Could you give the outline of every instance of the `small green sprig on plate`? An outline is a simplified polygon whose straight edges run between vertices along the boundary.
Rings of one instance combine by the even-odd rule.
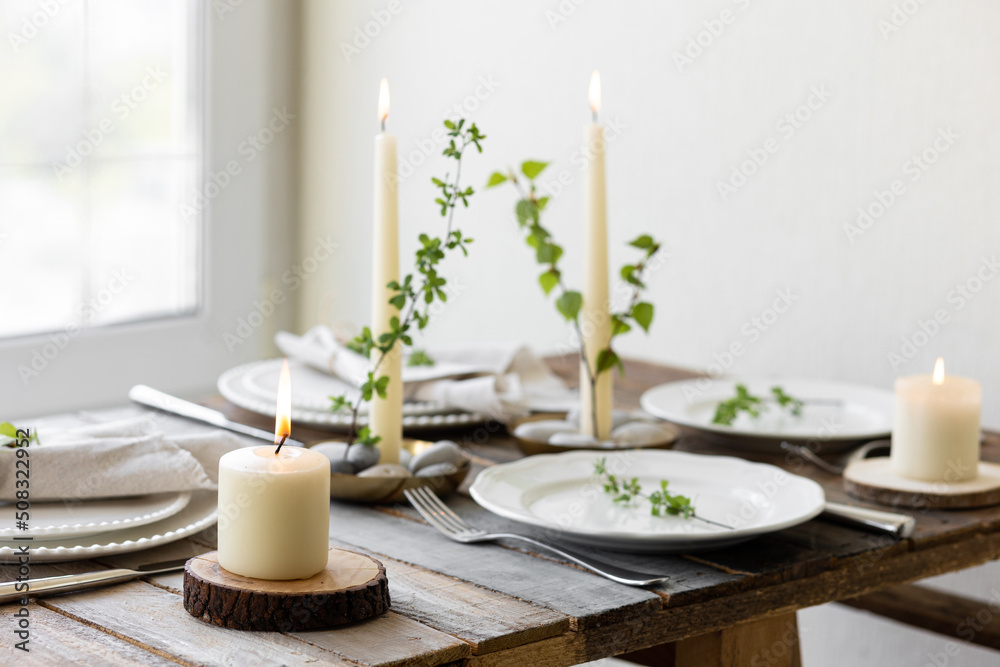
[[[650,502],[650,511],[653,516],[680,516],[685,519],[696,518],[695,511],[690,498],[679,494],[675,495],[668,491],[669,482],[665,480],[660,480],[660,489],[648,495],[643,493],[638,478],[624,479],[610,473],[607,468],[605,457],[597,460],[594,467],[594,474],[600,476],[603,490],[612,497],[613,502],[626,506],[635,506],[637,498],[644,498]]]
[[[735,385],[736,395],[732,398],[719,402],[713,415],[712,423],[722,425],[731,426],[741,412],[745,412],[753,418],[757,418],[766,407],[763,399],[752,394],[744,384],[740,383]],[[789,395],[781,386],[772,386],[771,392],[779,406],[794,416],[801,416],[804,402]]]

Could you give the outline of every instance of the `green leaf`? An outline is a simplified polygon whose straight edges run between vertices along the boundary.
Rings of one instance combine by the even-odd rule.
[[[377,394],[380,398],[385,399],[387,395],[386,389],[388,385],[390,380],[389,376],[381,376],[375,383],[375,390]]]
[[[553,289],[558,285],[560,278],[560,272],[556,269],[551,269],[543,273],[539,277],[539,282],[543,290],[546,295],[550,294]]]
[[[612,337],[621,335],[630,331],[632,327],[625,321],[617,316],[612,316]]]
[[[640,249],[649,249],[655,246],[655,242],[650,235],[645,234],[638,237],[629,243],[629,245]]]
[[[349,404],[347,398],[343,394],[338,396],[330,396],[331,403],[330,410],[331,412],[336,413],[341,411],[348,407]]]
[[[422,350],[413,350],[409,356],[407,363],[407,365],[411,367],[422,366],[433,366],[436,362]]]
[[[536,225],[539,220],[539,215],[537,207],[534,203],[527,199],[522,199],[517,202],[515,210],[517,220],[522,227],[530,221]]]
[[[18,438],[17,429],[14,425],[8,422],[0,423],[0,435],[12,438]]]
[[[444,126],[448,129],[452,130],[456,129],[455,123],[450,120],[445,120],[444,122]]]
[[[536,248],[536,259],[539,264],[556,264],[564,252],[561,247],[555,244],[549,243],[543,243]]]
[[[490,176],[486,186],[487,188],[496,186],[503,183],[507,180],[507,176],[501,172],[494,172]]]
[[[537,199],[537,207],[540,211],[545,209],[546,205],[550,201],[550,197],[546,196]]]
[[[548,162],[544,162],[528,160],[522,163],[521,168],[522,173],[530,180],[534,180],[549,164]]]
[[[648,333],[654,314],[654,308],[653,304],[646,302],[641,302],[634,305],[632,312],[632,317],[643,330]]]
[[[564,291],[556,301],[556,307],[566,320],[571,321],[576,320],[583,303],[583,297],[579,292],[573,291]]]
[[[602,373],[612,368],[617,366],[621,372],[623,368],[622,363],[617,354],[609,348],[600,351],[597,360],[597,374]]]

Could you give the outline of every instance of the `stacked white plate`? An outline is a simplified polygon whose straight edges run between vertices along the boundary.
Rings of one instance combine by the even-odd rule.
[[[107,556],[150,548],[181,539],[212,526],[217,520],[217,495],[215,491],[163,493],[137,497],[112,499],[44,502],[30,502],[28,530],[19,529],[16,523],[16,503],[0,502],[0,562],[17,562],[23,546],[29,547],[30,562],[55,562]]]
[[[350,399],[357,398],[358,388],[294,359],[288,359],[292,376],[292,422],[322,428],[347,429],[353,420],[349,409],[336,413],[330,412],[331,396],[344,395]],[[219,392],[233,404],[256,413],[268,416],[275,416],[278,380],[283,359],[271,359],[246,364],[230,369],[220,376],[217,385]],[[403,427],[408,430],[460,427],[484,423],[487,419],[484,415],[456,410],[440,403],[430,402],[405,402],[403,408]],[[362,404],[359,413],[359,425],[367,425],[368,404]]]

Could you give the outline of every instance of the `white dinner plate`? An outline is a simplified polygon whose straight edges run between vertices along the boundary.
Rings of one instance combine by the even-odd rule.
[[[694,379],[669,383],[652,388],[642,395],[641,404],[646,411],[658,417],[686,427],[736,440],[749,445],[772,449],[777,441],[808,443],[830,452],[852,447],[859,441],[889,437],[892,426],[895,394],[887,390],[839,382],[778,377],[747,377],[743,378]],[[801,416],[793,416],[772,401],[766,403],[767,408],[757,419],[741,413],[731,426],[711,423],[718,403],[733,397],[737,383],[745,384],[751,393],[763,397],[771,397],[771,387],[780,386],[790,395],[805,402]]]
[[[814,481],[788,473],[776,467],[731,457],[708,456],[667,450],[635,450],[609,454],[587,451],[531,456],[511,463],[495,465],[481,472],[470,489],[471,496],[484,508],[506,518],[546,529],[557,539],[613,550],[630,552],[675,553],[720,548],[808,521],[822,512],[825,501],[823,489]],[[603,457],[611,473],[625,479],[638,478],[645,494],[658,489],[661,480],[669,480],[669,492],[690,497],[697,515],[733,527],[727,529],[691,518],[651,516],[648,501],[641,499],[633,506],[617,505],[602,488],[593,465]]]
[[[31,562],[54,562],[76,560],[127,553],[151,548],[182,539],[201,531],[215,524],[218,516],[216,491],[194,491],[187,506],[174,515],[149,524],[85,536],[46,540],[16,541],[6,538],[0,539],[0,562],[16,562],[21,546],[28,545]]]
[[[0,540],[9,539],[15,536],[30,537],[44,540],[89,535],[152,523],[176,514],[186,507],[191,497],[190,492],[169,492],[137,497],[75,501],[31,502],[29,528],[21,531],[15,526],[15,503],[0,503],[0,516],[5,517],[0,523]]]
[[[332,376],[293,359],[289,359],[292,382],[292,422],[323,428],[348,428],[353,420],[349,409],[333,414],[329,409],[331,395],[357,396],[357,389]],[[226,371],[219,378],[217,384],[220,393],[233,404],[259,414],[274,416],[276,411],[277,385],[282,359],[270,359],[244,364]],[[481,414],[454,410],[441,403],[427,402],[405,402],[403,406],[403,427],[409,430],[434,429],[481,424],[487,419]],[[367,403],[360,407],[358,423],[362,426],[367,424]]]

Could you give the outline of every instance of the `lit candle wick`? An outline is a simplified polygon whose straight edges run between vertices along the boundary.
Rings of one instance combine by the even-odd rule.
[[[286,434],[281,436],[281,439],[275,451],[275,455],[277,456],[280,451],[281,448],[285,442],[288,436]]]

